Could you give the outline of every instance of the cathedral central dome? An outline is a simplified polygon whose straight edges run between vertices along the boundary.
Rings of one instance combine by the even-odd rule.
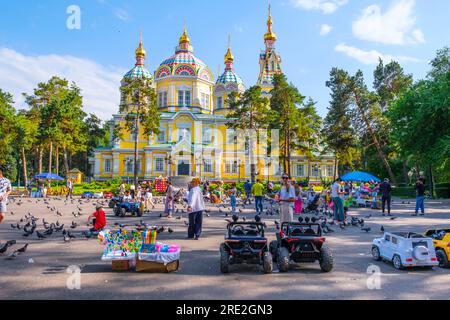
[[[214,81],[212,73],[208,67],[203,61],[196,57],[193,51],[193,48],[190,44],[190,39],[185,28],[184,31],[179,41],[179,46],[177,46],[175,54],[161,63],[155,74],[155,79],[158,80],[169,77],[190,77],[199,78],[208,82],[212,82]]]

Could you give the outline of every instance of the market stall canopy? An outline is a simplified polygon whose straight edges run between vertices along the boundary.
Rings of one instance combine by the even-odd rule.
[[[65,179],[56,174],[50,173],[42,173],[37,175],[33,178],[37,179],[54,180],[63,180]]]
[[[342,180],[345,181],[357,181],[366,182],[370,181],[381,182],[381,180],[375,176],[369,173],[363,172],[350,172],[352,173],[348,173],[341,177]]]

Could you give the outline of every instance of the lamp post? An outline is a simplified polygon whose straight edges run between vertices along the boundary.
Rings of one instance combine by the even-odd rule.
[[[130,171],[129,173],[128,167],[132,160],[130,158],[126,158],[123,160],[124,166],[124,173],[127,179],[127,184],[130,184],[130,175],[129,177]]]
[[[171,174],[171,165],[173,164],[172,160],[172,156],[170,154],[168,157],[166,156],[165,160],[168,167],[168,178],[170,178]]]
[[[239,160],[234,161],[234,164],[237,168],[238,166],[238,181],[240,184],[241,180],[241,165],[242,167],[241,159],[237,159]]]
[[[267,181],[269,184],[270,180],[270,168],[272,164],[272,161],[270,156],[269,155],[266,159],[267,163],[266,161],[267,171]]]

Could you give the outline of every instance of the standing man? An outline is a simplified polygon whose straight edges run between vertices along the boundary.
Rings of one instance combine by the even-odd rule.
[[[67,189],[67,193],[66,198],[72,198],[73,190],[73,181],[69,178],[68,177],[66,185]]]
[[[385,216],[385,207],[387,203],[388,216],[391,216],[391,192],[392,188],[390,184],[390,182],[388,178],[386,178],[382,184],[380,186],[380,190],[382,194],[382,215]]]
[[[250,180],[246,180],[248,181],[244,184],[244,189],[246,197],[244,203],[244,205],[247,204],[247,200],[250,205],[251,203],[251,201],[250,196],[252,188],[252,184],[251,184]]]
[[[264,186],[261,184],[260,179],[257,179],[257,182],[252,186],[251,193],[254,195],[255,199],[255,204],[256,212],[257,214],[261,214],[263,211],[263,194]]]
[[[42,179],[37,179],[36,184],[37,182],[37,197],[41,198],[44,197],[44,183]]]
[[[174,189],[171,182],[172,181],[168,181],[168,185],[166,193],[165,209],[165,213],[166,213],[168,218],[172,218],[172,214],[174,210]]]
[[[201,236],[202,228],[203,212],[205,209],[204,201],[202,192],[199,186],[200,184],[200,178],[194,178],[191,183],[191,189],[188,196],[188,206],[187,210],[189,214],[189,218],[188,237],[190,239],[198,240]]]
[[[293,222],[293,214],[295,198],[295,188],[291,184],[289,180],[289,176],[287,174],[283,174],[282,178],[281,187],[279,194],[280,210],[280,226],[285,222]]]
[[[4,168],[0,167],[0,223],[2,222],[5,217],[7,210],[7,199],[12,190],[10,180],[9,180],[3,176],[3,169]]]
[[[134,184],[131,184],[130,187],[130,194],[131,194],[133,201],[135,198],[136,188]]]
[[[331,195],[334,206],[333,210],[334,212],[334,220],[338,221],[339,222],[343,222],[345,219],[344,205],[343,200],[340,196],[345,193],[341,191],[341,182],[342,182],[341,178],[337,178],[335,182],[331,185]]]
[[[420,208],[421,211],[421,216],[425,215],[424,203],[425,195],[425,188],[424,179],[422,176],[416,183],[415,187],[416,193],[416,199],[415,214],[412,216],[417,216]]]

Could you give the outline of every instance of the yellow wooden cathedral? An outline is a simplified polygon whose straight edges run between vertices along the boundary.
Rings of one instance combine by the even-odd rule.
[[[233,54],[229,43],[224,59],[225,70],[215,82],[213,74],[207,65],[196,56],[185,26],[173,55],[161,63],[153,75],[145,68],[146,51],[141,40],[136,51],[136,66],[126,73],[121,83],[124,87],[130,80],[144,77],[153,79],[157,96],[158,109],[161,115],[160,134],[148,137],[140,134],[138,138],[139,143],[138,170],[140,180],[150,179],[162,176],[199,176],[205,179],[231,181],[250,179],[250,152],[248,144],[237,142],[239,134],[228,128],[226,116],[230,110],[226,100],[231,92],[243,92],[247,87],[235,71]],[[111,133],[110,146],[97,149],[93,158],[94,178],[98,180],[105,180],[118,177],[123,178],[132,177],[134,173],[134,136],[129,132],[123,132],[120,139],[114,139]],[[260,73],[256,84],[261,87],[263,96],[269,96],[274,75],[282,72],[281,59],[275,48],[277,38],[274,31],[270,7],[267,23],[267,31],[264,37],[265,49],[259,55]],[[299,154],[293,154],[292,159],[292,173],[294,177],[303,178],[308,177],[312,180],[332,179],[334,171],[333,155],[321,156],[314,162]],[[272,149],[271,154],[267,155],[267,146],[263,143],[256,146],[252,153],[258,177],[263,180],[278,180],[282,174],[275,145]],[[110,123],[111,129],[125,120],[125,114],[114,114]],[[121,104],[126,103],[122,94]]]

